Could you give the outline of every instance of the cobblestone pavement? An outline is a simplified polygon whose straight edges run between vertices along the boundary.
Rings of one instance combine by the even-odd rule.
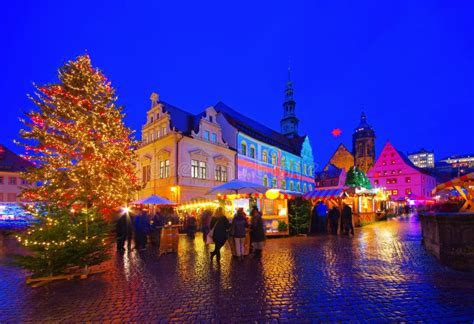
[[[455,271],[442,266],[420,244],[420,226],[416,217],[406,217],[365,227],[357,230],[354,238],[329,236],[274,239],[268,240],[262,259],[248,258],[242,264],[231,258],[229,248],[225,248],[220,266],[210,262],[207,250],[199,236],[193,241],[181,236],[179,253],[166,255],[158,258],[152,250],[141,253],[133,252],[115,256],[104,266],[108,271],[89,280],[61,282],[33,290],[24,284],[25,273],[16,268],[4,265],[0,266],[0,322],[39,321],[75,322],[79,321],[200,322],[331,322],[335,321],[386,322],[400,321],[469,322],[474,321],[474,274]],[[6,260],[5,243],[0,243],[0,260]]]

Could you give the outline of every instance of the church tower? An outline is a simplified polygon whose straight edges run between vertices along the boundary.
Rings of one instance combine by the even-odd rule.
[[[360,123],[353,134],[352,138],[354,161],[354,165],[356,166],[366,174],[370,168],[371,169],[374,164],[375,160],[375,133],[372,127],[367,122],[365,113],[362,112],[361,117]]]
[[[280,122],[281,128],[281,133],[289,138],[293,138],[298,136],[298,125],[299,121],[295,113],[295,102],[293,98],[293,85],[291,79],[290,72],[290,68],[288,68],[288,80],[286,84],[285,95],[285,100],[283,104],[284,111],[283,112],[283,117]]]

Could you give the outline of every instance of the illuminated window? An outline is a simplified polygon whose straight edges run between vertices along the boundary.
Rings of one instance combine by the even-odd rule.
[[[384,160],[382,163],[383,166],[386,166],[387,164],[386,160],[385,162]]]
[[[378,185],[379,184],[379,180],[374,180],[374,185]]]
[[[297,191],[300,192],[301,190],[301,186],[300,182],[297,182]]]
[[[217,137],[216,133],[212,133],[211,136],[211,142],[216,143],[217,141]]]
[[[304,183],[303,188],[303,192],[306,193],[307,191],[307,185],[308,184]]]
[[[263,150],[262,153],[262,161],[264,162],[268,162],[268,152],[265,150]]]
[[[142,169],[142,182],[146,184],[147,182],[151,180],[151,165],[147,165],[149,166],[144,166]]]
[[[256,154],[255,153],[255,147],[256,146],[252,145],[250,147],[249,153],[251,158],[255,158]]]
[[[295,171],[299,173],[300,171],[300,164],[298,161],[295,165]]]
[[[284,156],[282,156],[281,159],[281,166],[282,168],[286,168],[286,160]]]
[[[274,177],[272,180],[272,188],[276,188],[277,186],[277,179]]]
[[[292,171],[293,171],[293,162],[294,161],[290,160],[289,165],[289,170]]]
[[[207,177],[207,165],[205,161],[192,160],[191,163],[191,174],[192,178],[202,179],[206,179]]]
[[[310,192],[311,191],[313,190],[313,186],[310,184],[308,187]]]
[[[411,177],[405,177],[405,182],[407,183],[411,183]]]
[[[272,153],[272,165],[276,165],[277,163],[277,158],[276,153]]]
[[[294,185],[293,181],[290,181],[290,191],[293,191],[294,189]]]
[[[394,189],[396,190],[392,190],[392,194],[394,195],[398,195],[398,190]]]
[[[397,162],[395,160],[391,160],[391,164],[393,165]]]
[[[265,175],[263,178],[263,185],[266,187],[268,187],[268,177]]]
[[[247,146],[246,142],[243,141],[241,144],[241,154],[245,156],[247,155]]]
[[[227,182],[227,167],[222,165],[217,165],[216,168],[215,173],[215,177],[216,181],[225,182]]]
[[[9,185],[16,185],[17,183],[17,178],[15,177],[9,177]]]
[[[281,183],[281,187],[282,189],[286,189],[286,180],[284,179],[282,179]]]
[[[303,174],[306,175],[307,173],[307,165],[305,164],[303,164]]]
[[[312,177],[313,175],[313,170],[312,166],[309,166],[309,170],[308,175]]]
[[[166,127],[162,127],[161,132],[162,136],[166,136],[167,132],[167,131]]]
[[[156,137],[157,139],[160,138],[161,134],[160,133],[160,129],[159,127],[156,131]]]
[[[412,192],[410,188],[406,188],[405,190],[405,194],[409,195],[409,194],[413,193]]]
[[[209,131],[205,130],[207,131],[204,131],[204,135],[203,136],[204,140],[209,141],[210,134]]]

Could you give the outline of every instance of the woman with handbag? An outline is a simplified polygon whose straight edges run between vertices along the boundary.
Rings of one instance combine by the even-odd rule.
[[[211,221],[211,230],[208,235],[208,236],[212,237],[213,242],[214,240],[215,247],[213,252],[211,252],[211,261],[214,255],[219,263],[221,257],[220,250],[224,245],[228,238],[228,232],[230,227],[230,223],[224,214],[223,207],[217,208]]]

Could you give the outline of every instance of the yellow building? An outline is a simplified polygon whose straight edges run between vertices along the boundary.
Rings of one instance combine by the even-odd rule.
[[[139,193],[139,199],[155,194],[179,203],[186,202],[193,198],[206,198],[205,194],[213,187],[235,178],[235,152],[223,141],[221,128],[217,121],[217,113],[213,107],[209,107],[202,113],[195,115],[161,101],[155,92],[151,96],[151,109],[148,110],[146,124],[142,126],[141,144],[137,152],[137,159],[136,164],[142,187]]]

